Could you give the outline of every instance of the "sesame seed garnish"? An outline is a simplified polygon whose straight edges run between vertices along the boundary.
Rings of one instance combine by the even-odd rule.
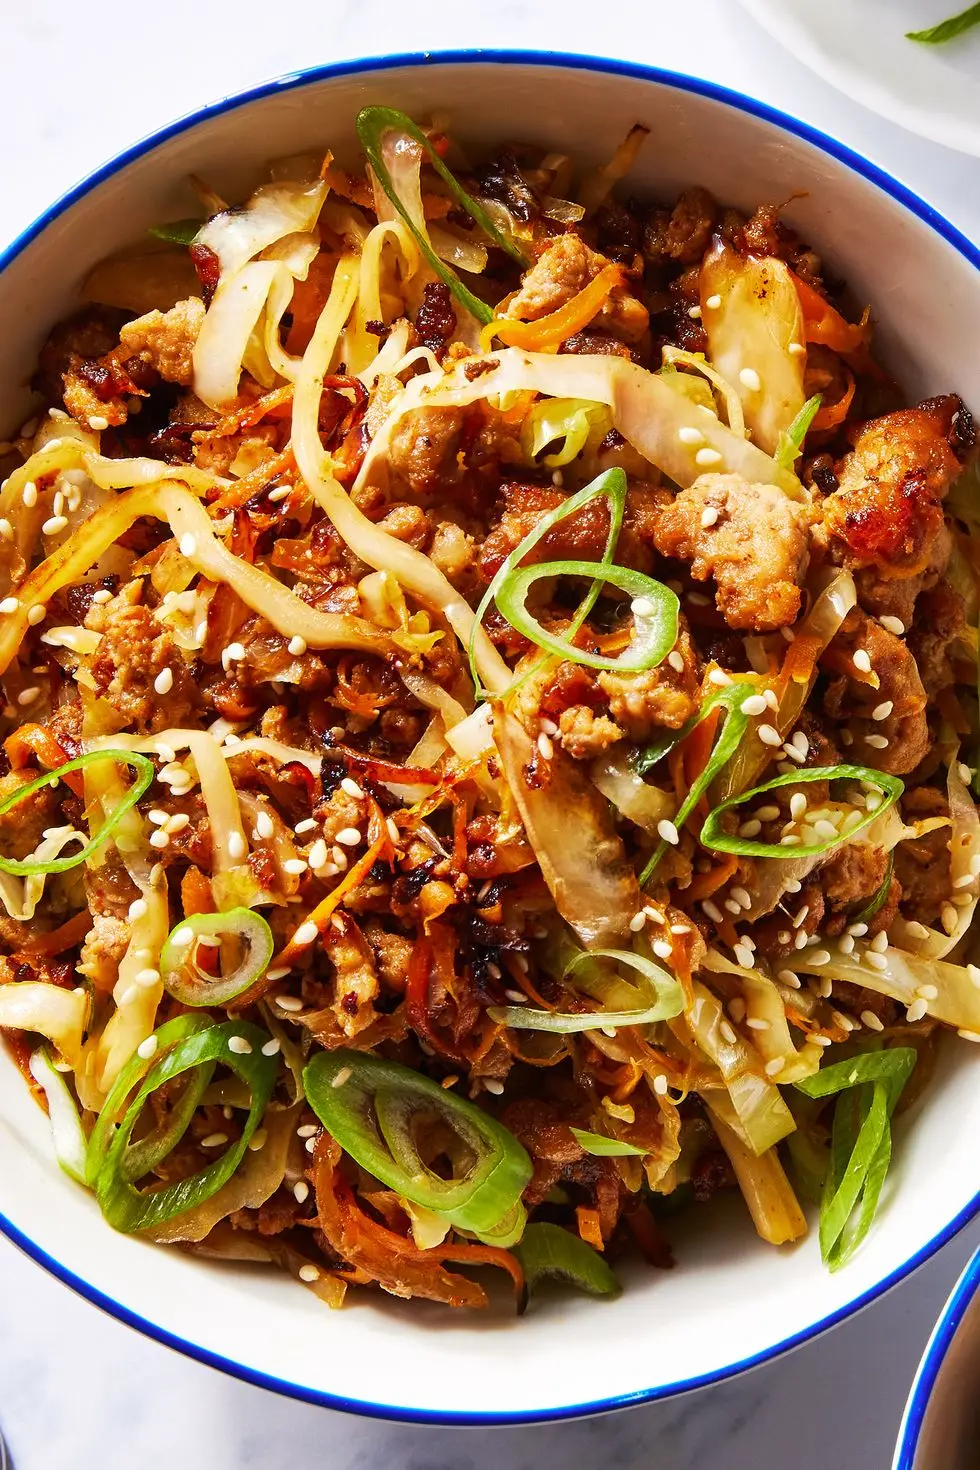
[[[747,890],[741,886],[737,886],[730,888],[731,896],[739,903],[741,907],[747,909],[751,907],[752,901],[751,897]]]
[[[362,836],[359,829],[352,827],[342,828],[336,835],[336,841],[343,846],[354,847],[360,844],[362,840]]]
[[[863,649],[859,649],[854,652],[852,661],[855,668],[864,673],[870,673],[872,669],[871,659],[867,651]]]
[[[907,1007],[906,1016],[907,1021],[914,1023],[924,1018],[927,1013],[927,1002],[921,998],[917,998]]]
[[[668,1080],[665,1074],[657,1074],[653,1080],[653,1089],[658,1096],[665,1096],[668,1090]]]
[[[758,727],[757,733],[760,740],[765,744],[771,747],[776,747],[782,745],[782,738],[777,730],[770,724],[763,724]]]
[[[785,1063],[785,1058],[781,1057],[775,1057],[766,1063],[764,1068],[766,1075],[771,1077],[775,1076],[784,1069]]]
[[[667,661],[672,668],[677,672],[683,672],[685,667],[682,655],[675,649],[668,654]]]
[[[310,849],[308,856],[309,867],[315,871],[327,864],[328,858],[328,850],[325,842],[322,838],[318,838],[314,843]]]
[[[539,732],[536,743],[538,752],[545,761],[549,761],[553,759],[554,753],[554,746],[550,736],[543,732]]]
[[[884,1030],[884,1024],[880,1019],[873,1011],[866,1009],[860,1013],[861,1022],[871,1030],[880,1032]]]
[[[227,844],[228,854],[232,861],[239,861],[245,857],[246,853],[246,843],[243,834],[239,831],[233,831],[228,834]]]
[[[299,635],[295,635],[289,639],[287,646],[288,652],[295,657],[302,657],[307,651],[307,644],[305,639]]]
[[[296,1128],[296,1135],[301,1139],[306,1139],[315,1136],[319,1131],[319,1124],[305,1124]]]
[[[745,838],[753,838],[760,834],[762,827],[761,823],[757,818],[752,818],[741,824],[738,829],[738,836]]]
[[[41,692],[40,688],[36,686],[32,686],[23,690],[17,697],[16,703],[20,706],[26,706],[31,704],[37,700]]]
[[[771,1029],[770,1023],[766,1018],[752,1017],[747,1017],[745,1024],[749,1029],[761,1031],[766,1031]]]
[[[701,513],[700,522],[702,528],[707,529],[716,524],[720,516],[720,512],[718,508],[714,506],[706,506]]]
[[[888,947],[888,936],[885,931],[881,931],[870,941],[869,948],[874,951],[880,953],[884,953]]]
[[[790,846],[801,845],[802,840],[799,835],[790,833],[782,836],[780,839],[780,845]]]
[[[183,534],[180,538],[179,543],[179,550],[182,556],[186,558],[191,558],[196,554],[197,548],[197,542],[196,538],[193,534],[188,532]]]
[[[301,875],[307,871],[309,866],[306,860],[298,857],[285,860],[282,865],[284,871],[288,874],[296,876]]]
[[[722,303],[722,297],[717,293],[710,296],[705,300],[704,305],[707,308],[713,310],[719,309]]]
[[[164,850],[169,844],[169,835],[161,828],[151,833],[149,840],[149,844],[154,848],[158,850]]]
[[[319,931],[315,922],[310,919],[299,925],[292,937],[292,944],[300,946],[305,946],[314,943],[318,936]]]
[[[813,828],[815,835],[822,840],[829,841],[833,841],[840,836],[837,827],[829,819],[821,818],[814,823]]]
[[[710,671],[707,677],[709,682],[719,687],[726,687],[732,683],[730,676],[723,670],[719,668],[715,668]]]
[[[270,1057],[278,1054],[281,1049],[281,1044],[278,1039],[273,1038],[262,1045],[261,1050],[263,1056]]]
[[[790,813],[794,821],[799,821],[806,813],[808,804],[805,794],[801,792],[796,792],[791,796],[790,803]]]
[[[678,438],[682,443],[693,446],[703,444],[704,440],[704,436],[697,428],[689,426],[683,426],[678,431]]]
[[[351,777],[345,776],[340,783],[340,787],[344,792],[355,800],[364,800],[364,791]]]
[[[809,913],[809,905],[803,905],[797,913],[791,920],[792,925],[794,929],[799,929],[805,920]]]
[[[501,1081],[491,1078],[482,1078],[483,1086],[488,1092],[494,1095],[502,1095],[504,1091],[504,1085]]]
[[[258,1152],[263,1148],[268,1138],[267,1128],[259,1127],[252,1136],[247,1145],[250,1152]]]
[[[951,903],[943,903],[940,914],[941,921],[948,934],[955,929],[958,919],[957,909]]]
[[[204,1137],[201,1141],[201,1147],[206,1148],[218,1147],[228,1142],[228,1135],[221,1132],[215,1132]]]
[[[307,1200],[310,1191],[308,1183],[304,1180],[299,1180],[294,1184],[293,1189],[294,1197],[298,1203],[303,1204]]]
[[[47,519],[42,525],[42,533],[46,536],[52,536],[56,535],[65,529],[69,523],[67,517],[62,514],[56,514]]]
[[[281,1010],[292,1013],[296,1013],[303,1010],[303,1001],[296,997],[285,995],[277,996],[275,1003]]]
[[[838,947],[841,953],[848,955],[854,953],[855,943],[855,939],[851,936],[846,934],[838,941]]]
[[[312,831],[316,828],[317,824],[314,818],[307,818],[297,823],[294,830],[299,835]]]
[[[701,306],[695,305],[688,308],[688,315],[690,319],[697,320],[701,318]]]
[[[889,744],[889,739],[879,734],[870,734],[865,737],[865,743],[870,747],[874,749],[882,750],[887,748]]]
[[[767,708],[767,704],[763,695],[759,694],[753,694],[746,697],[742,702],[740,706],[741,712],[748,716],[757,716],[763,714]]]
[[[679,842],[679,834],[675,824],[667,819],[661,819],[657,825],[657,832],[661,839],[671,845],[677,845]]]
[[[662,939],[654,942],[652,947],[654,955],[658,958],[667,959],[671,957],[672,953],[672,946],[668,941]]]
[[[886,956],[875,951],[867,950],[863,957],[864,961],[871,967],[878,970],[883,971],[888,968],[888,961]]]
[[[724,915],[715,903],[711,899],[703,900],[701,907],[706,916],[714,923],[721,923],[724,919]]]
[[[709,447],[705,447],[698,450],[695,455],[695,463],[703,467],[709,467],[721,463],[723,455],[718,451]]]
[[[777,974],[777,978],[782,983],[793,989],[801,989],[801,983],[799,976],[794,971],[787,969],[781,969]]]
[[[739,943],[734,946],[734,954],[738,964],[747,969],[753,968],[755,963],[755,957],[753,952],[742,943]]]
[[[30,509],[36,505],[38,497],[38,492],[36,484],[32,481],[28,481],[24,486],[22,492],[22,501],[25,507]]]
[[[831,955],[827,950],[823,949],[818,949],[811,952],[808,957],[810,965],[821,966],[830,963]]]
[[[774,804],[766,804],[756,809],[756,815],[761,821],[766,822],[776,820],[780,814],[780,810],[778,806]]]
[[[932,984],[925,983],[918,986],[916,992],[917,997],[924,999],[928,1001],[937,999],[939,995],[938,987]]]
[[[856,922],[847,926],[847,933],[856,937],[862,937],[868,933],[868,925],[863,922]]]
[[[806,350],[804,343],[793,341],[788,344],[787,352],[792,356],[800,356],[804,354]]]
[[[168,666],[159,672],[154,680],[154,688],[155,692],[161,695],[167,694],[172,688],[174,682],[172,669]]]
[[[886,719],[892,714],[894,706],[892,700],[886,700],[875,706],[872,712],[872,719],[876,721],[881,721]]]
[[[884,615],[879,618],[880,625],[888,631],[900,637],[905,633],[905,627],[900,619],[892,615]]]
[[[292,485],[286,484],[268,492],[268,498],[270,502],[276,503],[285,499],[292,493]]]
[[[724,1040],[731,1044],[737,1042],[737,1034],[729,1022],[722,1020],[719,1026],[719,1030]]]
[[[980,1033],[964,1028],[960,1028],[956,1031],[958,1036],[965,1040],[976,1043],[980,1043]]]
[[[726,911],[736,917],[741,916],[741,906],[735,899],[729,898],[723,901],[723,906]]]
[[[158,1039],[155,1034],[146,1038],[137,1048],[137,1053],[142,1060],[150,1060],[158,1048]]]
[[[250,1054],[252,1051],[251,1043],[244,1037],[239,1035],[234,1035],[229,1038],[228,1047],[231,1052],[242,1055]]]
[[[629,928],[631,932],[638,933],[644,928],[647,920],[647,915],[641,910],[632,916],[629,922]]]
[[[349,864],[343,848],[336,844],[331,849],[331,856],[333,863],[337,865],[338,869],[345,870]]]
[[[739,379],[742,385],[753,392],[757,392],[761,391],[761,380],[757,371],[750,367],[744,367],[739,372]]]

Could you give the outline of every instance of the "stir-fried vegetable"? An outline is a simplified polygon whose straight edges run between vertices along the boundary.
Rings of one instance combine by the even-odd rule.
[[[195,1007],[224,1006],[245,992],[265,973],[274,950],[274,940],[268,924],[259,914],[243,907],[224,912],[195,914],[181,921],[171,932],[161,952],[161,976],[166,990],[183,1004]],[[226,947],[237,951],[232,968],[223,974],[220,969]],[[214,968],[204,968],[201,963],[202,951],[211,958]]]
[[[584,1240],[561,1227],[545,1223],[528,1225],[520,1244],[514,1249],[523,1269],[528,1291],[532,1293],[543,1279],[557,1278],[593,1295],[615,1296],[621,1289],[618,1279],[602,1257]]]
[[[866,1236],[873,1222],[892,1152],[890,1121],[918,1057],[914,1048],[895,1048],[858,1055],[823,1068],[815,1075],[795,1084],[809,1098],[823,1098],[840,1095],[835,1108],[829,1167],[821,1203],[820,1242],[823,1259],[835,1271],[847,1261]]]
[[[822,855],[841,843],[854,839],[896,803],[904,788],[902,780],[871,768],[843,763],[834,766],[805,768],[786,773],[720,804],[711,811],[702,828],[700,838],[702,845],[711,849],[745,856],[778,858]],[[724,815],[764,795],[786,787],[817,782],[834,782],[843,780],[856,781],[880,793],[881,801],[870,809],[852,806],[846,814],[841,811],[835,834],[809,843],[798,837],[795,843],[788,845],[785,838],[774,844],[725,830]],[[836,825],[825,818],[830,826]]]
[[[408,1068],[359,1052],[342,1049],[317,1054],[304,1069],[304,1086],[309,1103],[335,1140],[363,1167],[414,1204],[433,1210],[457,1227],[480,1235],[492,1232],[515,1206],[531,1175],[530,1159],[512,1134],[482,1110]],[[439,1154],[447,1159],[453,1171],[447,1179],[433,1168]],[[433,1155],[427,1158],[426,1126],[431,1130]]]
[[[497,1023],[514,1028],[569,1034],[599,1028],[609,1033],[623,1026],[643,1026],[670,1019],[683,1010],[683,992],[677,980],[660,966],[636,953],[612,949],[595,949],[575,954],[566,965],[563,972],[566,979],[576,977],[586,992],[602,999],[616,996],[612,1004],[620,1004],[632,988],[636,1001],[636,1009],[604,1009],[598,1012],[564,1013],[540,1010],[525,1006],[490,1007],[488,1013]],[[603,961],[635,970],[640,978],[634,987],[619,981],[613,990],[603,976],[600,965]]]
[[[44,1092],[51,1126],[55,1155],[61,1168],[79,1183],[86,1183],[86,1161],[87,1141],[77,1108],[63,1075],[56,1069],[45,1049],[39,1049],[32,1054],[29,1064],[31,1075]]]
[[[575,1139],[587,1154],[598,1157],[612,1157],[643,1156],[646,1150],[622,1140],[580,1129],[572,1126],[570,1131]]]
[[[119,749],[99,749],[80,756],[20,787],[0,802],[0,817],[13,810],[36,793],[58,784],[63,778],[99,762],[105,762],[132,767],[136,777],[123,798],[112,812],[104,818],[97,832],[77,851],[65,856],[34,857],[17,860],[0,855],[0,872],[25,876],[43,873],[64,873],[89,861],[94,853],[104,844],[149,787],[154,775],[153,765],[146,757]]]

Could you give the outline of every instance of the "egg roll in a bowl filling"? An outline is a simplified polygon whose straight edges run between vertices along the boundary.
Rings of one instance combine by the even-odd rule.
[[[58,1163],[96,1198],[109,1227],[202,1255],[276,1265],[333,1307],[364,1289],[478,1309],[502,1292],[522,1312],[543,1278],[600,1295],[683,1259],[692,1218],[739,1194],[762,1241],[785,1247],[815,1229],[828,1268],[841,1268],[871,1229],[892,1154],[892,1120],[930,1088],[945,1034],[980,1042],[980,977],[969,943],[980,883],[977,678],[980,509],[971,412],[953,392],[912,404],[875,352],[874,303],[856,299],[772,200],[745,215],[692,182],[676,199],[633,198],[628,175],[648,132],[639,123],[601,168],[519,141],[467,151],[447,117],[418,119],[378,105],[361,112],[353,173],[324,151],[265,163],[248,198],[225,200],[205,178],[187,182],[188,218],[161,222],[86,278],[76,311],[53,327],[33,368],[37,410],[3,442],[0,502],[0,1028],[37,1102],[49,1112]]]

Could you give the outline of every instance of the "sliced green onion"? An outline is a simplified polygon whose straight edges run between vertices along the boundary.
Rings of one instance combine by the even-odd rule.
[[[941,44],[962,35],[980,23],[980,3],[976,3],[964,10],[931,27],[921,30],[906,33],[906,38],[916,42],[932,45]]]
[[[851,923],[869,923],[880,911],[887,899],[890,892],[894,869],[894,849],[888,853],[886,870],[881,883],[867,903],[853,916]]]
[[[823,854],[842,842],[850,841],[897,802],[904,789],[904,783],[896,777],[867,767],[842,763],[835,766],[802,768],[777,777],[748,791],[730,798],[713,809],[704,823],[699,840],[703,846],[713,850],[747,856],[789,859]],[[822,781],[828,782],[846,779],[867,782],[876,786],[884,796],[883,802],[846,831],[819,843],[786,845],[763,842],[724,832],[720,823],[723,815],[762,795],[783,787]]]
[[[274,950],[274,940],[268,923],[261,915],[247,908],[236,908],[225,912],[195,914],[181,921],[171,932],[162,949],[160,968],[164,987],[175,999],[188,1006],[224,1006],[247,990],[265,973]],[[200,940],[207,936],[214,936],[226,941],[235,939],[244,949],[230,973],[216,975],[200,968],[197,957]]]
[[[520,1243],[514,1249],[524,1273],[527,1290],[530,1294],[546,1278],[558,1278],[594,1295],[617,1295],[621,1289],[618,1279],[603,1258],[580,1237],[554,1224],[537,1223],[528,1226]]]
[[[688,736],[698,724],[719,706],[723,712],[724,724],[716,739],[712,752],[702,771],[692,785],[686,798],[674,819],[674,824],[678,831],[682,830],[689,816],[710,786],[736,751],[748,728],[749,717],[742,711],[741,705],[748,696],[757,693],[756,687],[743,680],[720,688],[708,695],[697,714],[691,718],[677,734],[674,744]],[[640,888],[646,886],[665,854],[669,845],[666,841],[661,841],[639,877]]]
[[[95,1192],[105,1217],[115,1229],[128,1233],[153,1227],[196,1207],[216,1193],[235,1173],[273,1093],[279,1062],[261,1052],[269,1035],[250,1023],[236,1020],[210,1026],[203,1017],[181,1016],[155,1031],[158,1046],[140,1080],[138,1068],[125,1068],[108,1098],[89,1143],[88,1175],[95,1175]],[[230,1067],[250,1089],[250,1108],[239,1138],[209,1166],[172,1184],[140,1191],[135,1180],[159,1163],[176,1146],[190,1122],[201,1095],[218,1062]],[[150,1094],[188,1072],[192,1073],[167,1125],[134,1146],[130,1139]],[[126,1099],[135,1083],[138,1089],[127,1106]],[[129,1073],[129,1086],[122,1090],[119,1086]]]
[[[521,1200],[490,1230],[479,1232],[471,1232],[482,1243],[504,1249],[509,1249],[521,1239],[527,1226],[527,1212]]]
[[[0,816],[5,815],[35,793],[57,784],[65,775],[101,761],[111,761],[131,767],[136,773],[135,779],[118,805],[105,819],[97,834],[78,851],[67,856],[40,861],[29,858],[18,860],[0,857],[0,871],[23,876],[44,873],[63,873],[85,863],[110,836],[127,812],[133,808],[148,788],[154,777],[154,766],[150,759],[136,752],[111,749],[100,749],[86,753],[47,773],[15,791],[0,803]]]
[[[185,218],[149,227],[147,233],[156,238],[173,244],[189,245],[193,242],[205,223],[204,219],[196,218]]]
[[[371,105],[361,110],[356,121],[358,137],[370,164],[382,188],[411,234],[430,267],[448,287],[462,307],[485,326],[493,320],[494,310],[466,288],[455,273],[438,257],[423,233],[419,230],[398,195],[383,157],[382,137],[389,129],[406,134],[422,147],[432,165],[459,204],[479,226],[492,242],[524,267],[530,264],[523,251],[497,228],[484,208],[462,188],[425,135],[407,115],[395,109]]]
[[[360,1165],[407,1200],[437,1212],[460,1229],[483,1235],[499,1227],[516,1207],[533,1170],[526,1150],[508,1130],[479,1108],[405,1066],[353,1050],[339,1049],[316,1054],[304,1069],[304,1084],[309,1104],[338,1144]],[[453,1177],[443,1178],[430,1167],[421,1150],[425,1122],[438,1122],[441,1135],[448,1127],[453,1138]],[[447,1146],[441,1136],[440,1145],[444,1154]]]
[[[895,1048],[861,1054],[821,1069],[811,1077],[798,1081],[794,1086],[808,1098],[824,1098],[840,1094],[835,1109],[829,1168],[823,1190],[819,1231],[822,1258],[835,1271],[849,1259],[871,1228],[891,1157],[890,1119],[918,1059],[914,1048]]]
[[[604,1135],[572,1127],[569,1130],[586,1153],[598,1157],[644,1156],[647,1151],[630,1143]]]
[[[551,1012],[528,1006],[489,1007],[487,1013],[495,1023],[513,1028],[564,1034],[646,1025],[670,1019],[681,1013],[684,1007],[683,991],[676,978],[649,959],[630,951],[599,949],[591,951],[578,951],[564,968],[563,979],[604,959],[635,969],[641,975],[641,985],[633,986],[620,981],[612,987],[600,978],[587,980],[582,986],[586,993],[601,999],[611,997],[613,1004],[631,991],[641,1004],[634,1009],[607,1009],[589,1012]]]
[[[806,435],[822,403],[822,395],[818,393],[806,401],[793,420],[788,429],[782,433],[773,457],[777,465],[785,469],[792,469],[794,462],[801,452]]]
[[[485,615],[509,575],[553,527],[599,497],[605,497],[609,504],[610,524],[601,564],[604,568],[611,563],[623,522],[627,490],[626,474],[618,467],[603,473],[540,519],[535,527],[504,560],[491,582],[476,611],[468,651],[471,674],[478,699],[485,697],[490,693],[481,684],[476,661],[476,636]],[[602,580],[596,579],[573,616],[565,638],[570,641],[581,627],[601,592]],[[577,659],[579,650],[572,650],[572,656]]]
[[[644,776],[671,752],[689,731],[683,728],[677,730],[667,731],[657,740],[639,750],[633,762],[634,768],[639,776]]]
[[[64,1077],[53,1064],[50,1057],[43,1047],[32,1053],[29,1064],[31,1075],[45,1093],[55,1153],[59,1166],[71,1177],[82,1184],[86,1182],[85,1172],[87,1141],[77,1108]]]
[[[673,591],[641,572],[606,562],[562,560],[511,568],[496,591],[496,603],[501,613],[514,628],[534,643],[557,657],[598,669],[626,673],[640,672],[660,664],[677,641],[679,600]],[[568,638],[549,633],[526,608],[527,593],[537,580],[563,576],[587,577],[595,582],[611,584],[633,598],[635,627],[633,640],[627,649],[615,659],[587,652],[573,645]],[[638,604],[646,610],[638,612]]]

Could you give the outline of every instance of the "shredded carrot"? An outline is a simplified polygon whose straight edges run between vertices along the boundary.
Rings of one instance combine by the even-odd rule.
[[[804,317],[807,341],[826,346],[842,355],[855,353],[866,347],[870,335],[867,311],[860,324],[851,324],[809,284],[791,272]]]
[[[708,872],[695,877],[684,893],[685,900],[695,902],[711,896],[733,877],[738,867],[738,857],[734,854],[729,854]]]
[[[31,939],[17,953],[37,956],[54,956],[83,942],[92,925],[92,918],[89,910],[85,909],[55,929]]]
[[[12,733],[3,744],[13,770],[23,769],[33,755],[49,771],[68,763],[69,756],[50,731],[37,724],[25,724]],[[80,771],[74,771],[64,777],[65,783],[74,794],[81,796],[84,792],[84,774]]]
[[[594,1209],[579,1205],[576,1209],[576,1218],[580,1237],[595,1249],[600,1252],[604,1251],[604,1243],[601,1230],[599,1212]]]
[[[842,423],[846,418],[855,394],[855,379],[853,373],[847,372],[848,383],[844,393],[835,403],[821,407],[812,421],[811,429],[815,431],[822,431],[830,429]]]
[[[206,442],[235,434],[246,428],[253,427],[273,411],[291,402],[293,394],[293,384],[287,383],[238,408],[220,420],[214,427],[195,432],[193,437],[196,442]]]
[[[623,284],[624,277],[621,266],[611,264],[604,267],[583,289],[557,310],[533,322],[524,322],[508,317],[494,319],[481,331],[481,349],[487,351],[496,336],[507,345],[530,351],[554,350],[569,337],[585,328],[594,318],[613,290]]]
[[[245,504],[256,494],[263,490],[278,477],[295,469],[293,451],[291,446],[259,465],[247,475],[236,481],[219,497],[212,504],[212,508],[219,511],[237,508]]]
[[[779,676],[777,693],[782,694],[786,692],[791,682],[808,684],[814,675],[816,662],[823,649],[823,641],[816,635],[798,635],[788,647]]]

